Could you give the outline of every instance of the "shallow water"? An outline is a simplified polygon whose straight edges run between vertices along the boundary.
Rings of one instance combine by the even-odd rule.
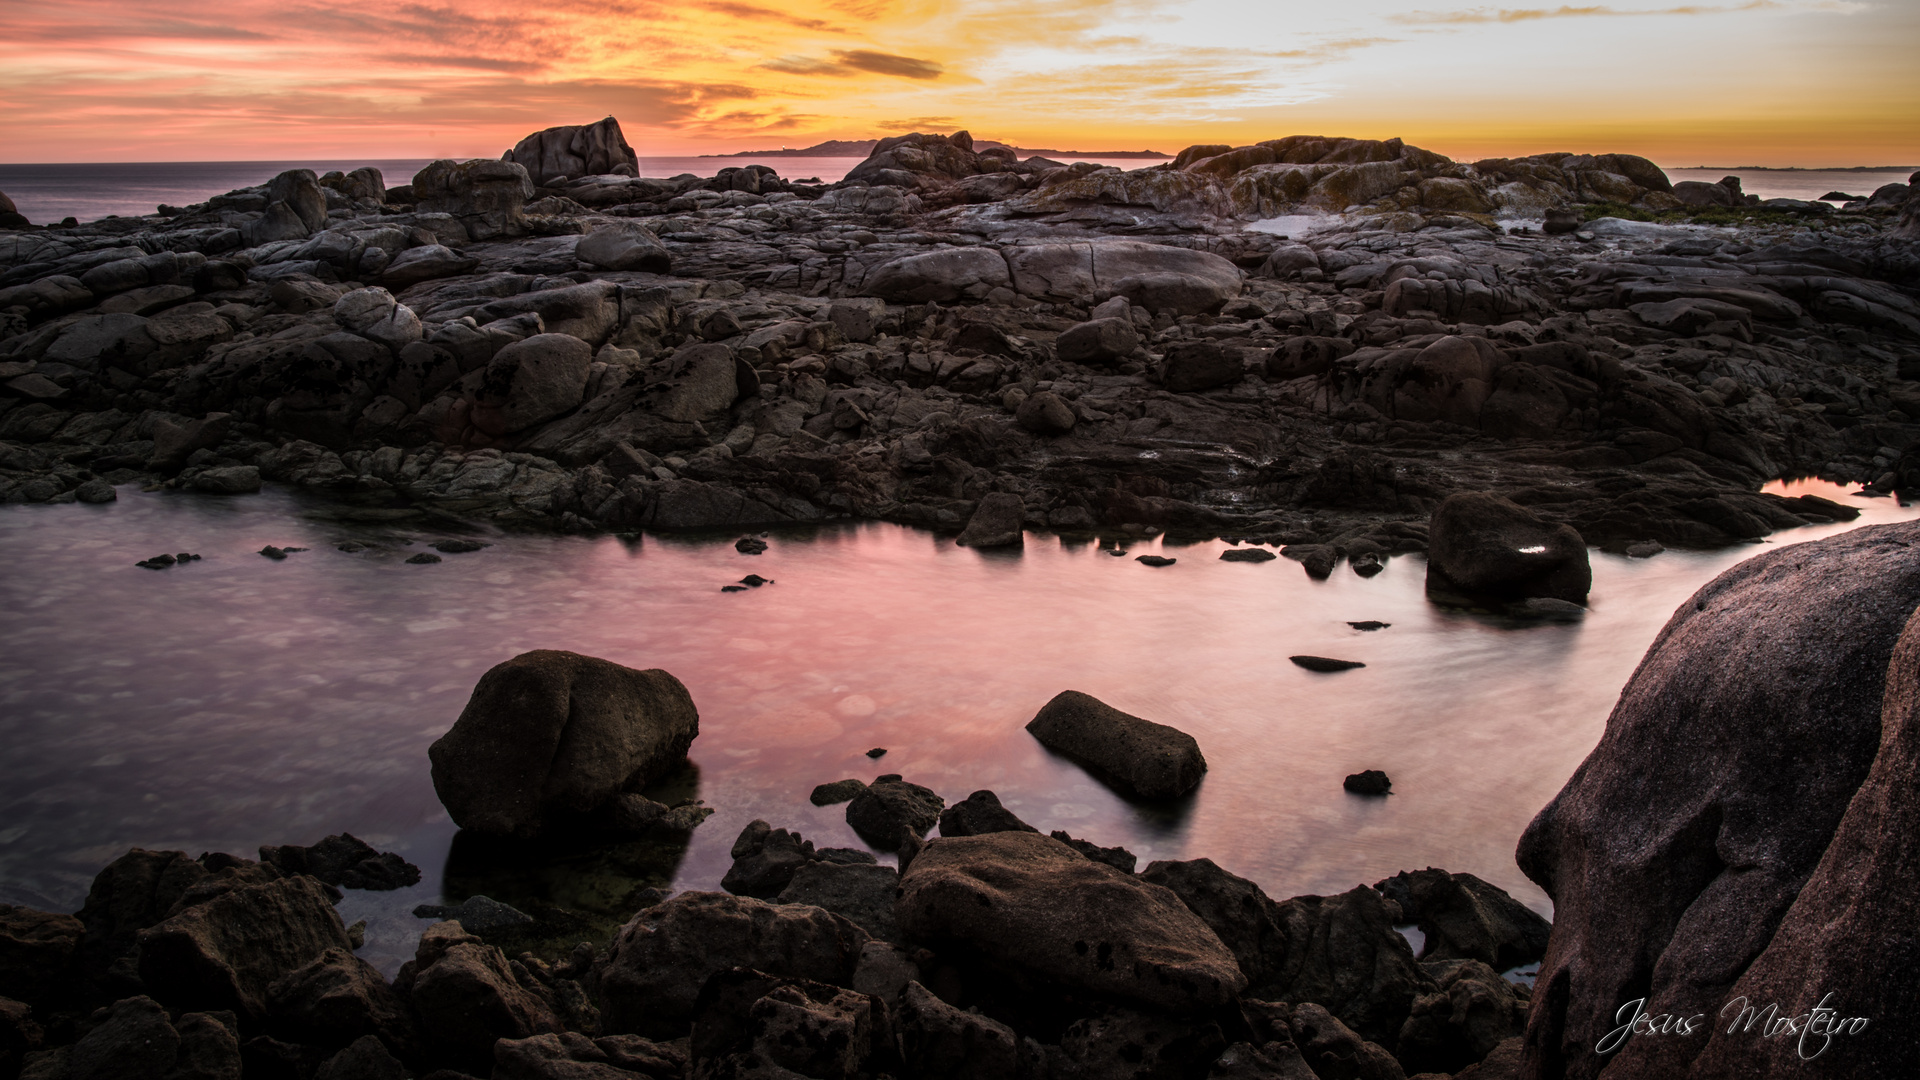
[[[837,807],[813,808],[806,795],[820,782],[896,771],[954,801],[987,787],[1027,821],[1158,859],[1205,856],[1280,896],[1338,891],[1429,864],[1484,876],[1544,912],[1548,901],[1513,865],[1516,838],[1595,743],[1618,691],[1670,611],[1710,577],[1768,545],[1633,560],[1595,553],[1592,610],[1579,625],[1529,625],[1439,610],[1422,597],[1423,560],[1400,556],[1371,581],[1344,569],[1315,583],[1293,562],[1221,563],[1221,541],[1180,548],[1136,542],[1125,559],[1035,533],[1019,553],[973,551],[897,525],[863,524],[774,537],[765,556],[743,556],[725,539],[488,536],[494,546],[427,566],[402,561],[440,531],[373,532],[308,516],[317,507],[282,489],[236,499],[127,489],[116,504],[0,507],[0,707],[0,901],[73,911],[99,868],[131,846],[241,852],[348,831],[421,866],[423,884],[397,893],[350,893],[342,913],[372,919],[366,956],[392,971],[424,926],[405,912],[446,892],[615,908],[628,885],[716,888],[738,830],[758,816],[827,845],[861,846]],[[455,831],[431,789],[425,748],[455,720],[481,672],[531,648],[566,648],[679,676],[701,710],[697,794],[717,810],[684,852],[645,845],[576,858],[568,870],[514,877],[447,862]],[[1195,794],[1175,808],[1135,806],[1036,744],[1022,727],[1054,693],[1074,688],[1196,736],[1212,768]],[[1344,794],[1341,777],[1367,767],[1388,771],[1396,793],[1381,800]],[[1367,668],[1323,676],[1287,662],[1297,652],[1361,660]],[[203,560],[156,573],[132,564],[159,551],[201,553]],[[1856,500],[1867,524],[1915,516],[1886,499]],[[751,571],[776,583],[736,595],[718,589]],[[312,548],[277,563],[255,554],[266,543]],[[1813,540],[1842,525],[1774,535],[1772,545]],[[1130,556],[1165,550],[1178,564],[1150,569]],[[355,555],[334,549],[347,538],[384,545]],[[1371,618],[1393,625],[1367,634],[1345,624]]]

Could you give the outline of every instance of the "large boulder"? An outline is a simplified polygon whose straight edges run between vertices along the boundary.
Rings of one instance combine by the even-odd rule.
[[[423,936],[416,953],[408,998],[419,1020],[421,1032],[433,1053],[457,1066],[483,1072],[491,1062],[493,1046],[499,1039],[520,1039],[564,1029],[535,983],[522,965],[509,962],[502,951],[465,932],[456,920],[433,925]]]
[[[260,1019],[268,1013],[269,989],[278,978],[322,956],[329,948],[351,952],[352,947],[326,887],[314,878],[299,875],[231,888],[139,932],[139,973],[150,994],[173,1007],[232,1011],[246,1019]]]
[[[866,276],[861,289],[863,294],[902,303],[949,302],[963,298],[980,300],[993,288],[1008,286],[1010,279],[1007,262],[996,248],[983,246],[946,249],[905,256],[883,264]]]
[[[132,849],[103,868],[93,879],[86,900],[77,915],[85,930],[78,951],[80,963],[92,972],[102,971],[135,948],[138,932],[163,920],[190,889],[209,875],[205,866],[181,852]]]
[[[1357,886],[1345,893],[1331,896],[1298,896],[1279,903],[1276,914],[1287,944],[1268,977],[1278,999],[1319,1004],[1363,1038],[1384,1045],[1393,1045],[1418,995],[1434,992],[1435,982],[1418,964],[1406,939],[1393,928],[1400,917],[1397,907],[1366,886]]]
[[[903,933],[911,940],[957,950],[1001,968],[1073,991],[1105,995],[1172,1012],[1200,1012],[1224,1004],[1245,987],[1247,981],[1222,941],[1171,892],[1085,857],[1059,841],[1033,833],[1009,831],[931,841],[902,875],[896,913]]]
[[[1191,911],[1205,921],[1235,957],[1248,982],[1248,995],[1256,997],[1283,997],[1271,983],[1286,952],[1286,938],[1278,905],[1255,883],[1225,871],[1207,858],[1193,860],[1152,862],[1140,876],[1141,880],[1172,890]]]
[[[1242,274],[1231,261],[1213,253],[1138,241],[1109,240],[1086,243],[1047,243],[1010,247],[1004,250],[1015,291],[1037,300],[1092,304],[1119,297],[1150,311],[1186,315],[1215,311],[1241,292]]]
[[[330,948],[311,962],[276,979],[268,988],[268,1004],[273,1027],[294,1041],[342,1048],[364,1036],[375,1035],[390,1048],[403,1051],[412,1045],[412,1022],[408,1011],[381,973],[366,961],[343,949]]]
[[[1062,361],[1094,365],[1112,364],[1131,355],[1141,342],[1138,334],[1129,318],[1095,318],[1075,325],[1061,333],[1056,341],[1057,356]]]
[[[671,270],[671,255],[653,233],[644,226],[634,222],[624,221],[597,227],[582,238],[576,248],[576,257],[593,267],[615,271],[641,271],[664,274]]]
[[[1015,1080],[1029,1073],[1019,1037],[1010,1027],[975,1011],[962,1010],[941,1000],[917,981],[909,981],[901,993],[894,1018],[905,1075],[931,1080]]]
[[[1552,523],[1501,496],[1481,491],[1449,495],[1435,510],[1430,521],[1427,585],[1430,592],[1463,594],[1470,598],[1506,601],[1543,596],[1583,605],[1591,588],[1592,574],[1584,540],[1570,525]]]
[[[898,941],[900,937],[894,911],[894,896],[898,883],[898,873],[893,867],[867,863],[818,860],[799,868],[778,897],[780,903],[809,905],[843,916],[862,928],[877,941]]]
[[[605,1031],[668,1039],[686,1035],[694,1019],[700,990],[714,974],[737,967],[849,987],[869,935],[851,921],[819,908],[797,904],[778,905],[719,893],[688,892],[641,911],[618,931],[597,974]]]
[[[1487,1058],[1498,1045],[1523,1033],[1527,1011],[1526,989],[1509,982],[1488,965],[1471,959],[1427,962],[1422,967],[1435,977],[1437,990],[1415,997],[1409,1018],[1402,1027],[1394,1049],[1407,1070],[1453,1073]]]
[[[1841,1016],[1870,1016],[1865,1032],[1834,1037],[1834,1075],[1894,1075],[1912,1071],[1914,1046],[1884,1018],[1913,1004],[1911,834],[1898,823],[1912,820],[1911,615],[1920,602],[1920,523],[1865,528],[1752,558],[1716,578],[1678,608],[1623,691],[1597,747],[1524,833],[1517,854],[1521,867],[1555,902],[1555,920],[1526,1033],[1526,1075],[1735,1077],[1799,1068],[1790,1039],[1776,1047],[1747,1029],[1728,1036],[1719,1010],[1742,994],[1757,1011],[1777,1001],[1781,1017],[1806,1013],[1830,990]],[[1606,1057],[1594,1046],[1622,1024],[1620,1008],[1637,1000],[1650,1015],[1705,1016],[1693,1037],[1632,1037]]]
[[[524,430],[559,417],[582,404],[593,361],[593,352],[585,342],[568,334],[542,333],[505,346],[489,360],[481,387],[476,391],[470,416],[475,427],[486,434],[500,436]]]
[[[423,327],[420,319],[410,308],[400,304],[385,287],[369,287],[352,291],[340,297],[333,306],[334,320],[346,330],[385,345],[391,351],[397,353],[407,345],[422,339]]]
[[[848,804],[845,813],[846,822],[868,843],[885,850],[897,850],[914,838],[922,837],[938,822],[945,807],[943,799],[931,789],[893,777],[880,778],[859,792]]]
[[[88,1019],[89,1027],[77,1043],[58,1052],[65,1055],[65,1069],[48,1069],[49,1062],[30,1063],[23,1075],[36,1078],[58,1076],[65,1080],[240,1080],[241,1057],[232,1015],[187,1012],[171,1020],[166,1009],[145,995],[122,999]]]
[[[970,134],[962,130],[950,136],[916,133],[880,140],[866,159],[849,171],[845,179],[876,184],[905,184],[909,186],[938,186],[981,173],[980,157],[974,152]]]
[[[499,664],[483,675],[455,726],[429,748],[435,790],[459,827],[500,835],[534,836],[547,826],[598,810],[623,792],[635,790],[679,767],[698,732],[698,713],[685,687],[665,670],[635,670],[612,662],[558,650],[535,650]]]
[[[1091,767],[1101,778],[1128,795],[1149,799],[1176,798],[1198,785],[1207,768],[1206,762],[1195,739],[1180,730],[1133,716],[1079,691],[1063,691],[1050,700],[1027,725],[1027,730],[1045,746]]]
[[[551,127],[527,136],[502,156],[502,160],[523,166],[535,185],[548,185],[559,179],[596,175],[638,175],[639,162],[636,153],[627,142],[617,120],[609,116],[592,124]]]
[[[63,980],[68,965],[74,956],[85,930],[84,924],[75,916],[10,905],[0,904],[0,997],[19,999],[40,999],[46,991]]]
[[[444,212],[458,218],[471,239],[481,241],[526,233],[525,203],[534,195],[534,185],[525,167],[513,162],[484,160],[468,161],[435,160],[415,175],[412,186],[418,212]]]

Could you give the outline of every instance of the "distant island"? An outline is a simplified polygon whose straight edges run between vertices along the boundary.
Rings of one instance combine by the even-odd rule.
[[[1920,168],[1913,165],[1861,166],[1825,168],[1773,167],[1745,165],[1741,166],[1722,166],[1700,165],[1702,166],[1673,167],[1679,169],[1740,171],[1789,172],[1852,172],[1856,173],[1877,172],[1906,172]]]
[[[751,157],[869,157],[879,139],[863,140],[830,140],[807,148],[745,151],[726,154],[698,155],[703,158]],[[1150,150],[1092,151],[1022,148],[991,140],[976,139],[974,145],[978,149],[1006,148],[1022,157],[1054,155],[1077,157],[1125,158],[1170,160],[1173,155]]]

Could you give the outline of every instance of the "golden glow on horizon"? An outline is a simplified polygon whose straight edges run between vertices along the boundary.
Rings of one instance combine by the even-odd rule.
[[[1763,0],[1504,6],[1423,0],[911,0],[556,0],[536,8],[493,0],[476,3],[94,0],[9,0],[0,11],[0,162],[494,156],[533,129],[615,115],[644,156],[767,148],[957,127],[1027,147],[1176,150],[1193,142],[1238,143],[1296,133],[1397,137],[1462,159],[1558,149],[1641,152],[1668,166],[1920,164],[1920,6],[1905,0]]]

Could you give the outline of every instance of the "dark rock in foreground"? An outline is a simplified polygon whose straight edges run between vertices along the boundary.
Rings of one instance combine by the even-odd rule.
[[[1149,799],[1175,798],[1197,786],[1207,767],[1196,740],[1182,731],[1128,714],[1078,691],[1064,691],[1048,702],[1026,727],[1044,746],[1092,766],[1100,776],[1127,794]]]
[[[1845,867],[1882,865],[1884,844],[1906,842],[1876,828],[1912,807],[1912,794],[1868,779],[1904,769],[1904,683],[1888,676],[1896,645],[1920,599],[1920,526],[1905,524],[1863,529],[1751,558],[1707,584],[1675,612],[1627,685],[1599,743],[1566,786],[1528,828],[1518,847],[1519,865],[1554,899],[1556,915],[1526,1036],[1527,1069],[1592,1077],[1603,1063],[1639,1075],[1737,1076],[1766,1066],[1772,1047],[1739,1047],[1734,1040],[1674,1039],[1635,1038],[1604,1060],[1591,1050],[1613,1028],[1620,1004],[1643,996],[1665,1012],[1713,1015],[1743,987],[1782,995],[1783,1011],[1823,979],[1842,1015],[1858,1015],[1891,988],[1913,986],[1902,950],[1885,945],[1911,934],[1897,908],[1877,906],[1911,890],[1852,891]],[[1873,1062],[1872,1070],[1914,1061],[1911,1041],[1872,1032],[1835,1039],[1836,1061]],[[1828,937],[1817,911],[1834,910],[1844,894],[1847,906],[1873,896],[1875,907],[1843,921],[1858,937]]]
[[[568,652],[537,650],[499,664],[482,676],[455,727],[429,747],[435,789],[455,822],[464,828],[497,835],[532,836],[557,821],[589,815],[680,765],[698,732],[698,714],[683,684],[662,670],[641,671]]]
[[[1374,888],[1399,905],[1405,918],[1417,925],[1426,939],[1419,957],[1423,961],[1474,960],[1501,972],[1540,960],[1546,949],[1552,924],[1501,890],[1473,875],[1429,868],[1421,871],[1404,872],[1375,884]]]

